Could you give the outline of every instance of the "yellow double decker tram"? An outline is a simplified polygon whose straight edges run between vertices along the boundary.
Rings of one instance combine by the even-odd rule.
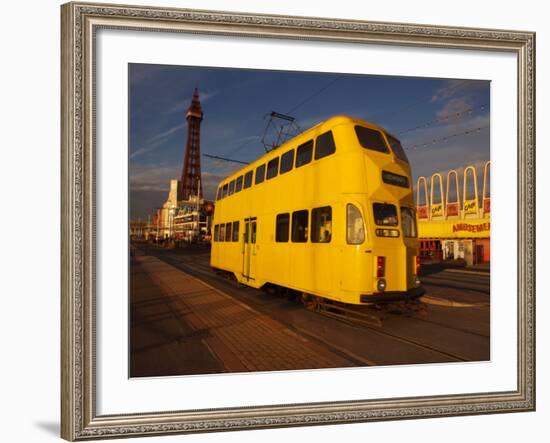
[[[337,116],[319,124],[295,137],[223,180],[218,188],[213,222],[214,228],[211,255],[211,267],[232,273],[239,282],[257,288],[268,284],[290,289],[313,299],[321,298],[351,304],[360,304],[415,297],[423,294],[418,275],[417,231],[409,162],[399,141],[383,129],[369,122],[349,117]]]

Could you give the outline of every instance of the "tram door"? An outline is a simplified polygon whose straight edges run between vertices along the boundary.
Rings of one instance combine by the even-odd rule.
[[[243,237],[243,269],[242,273],[245,278],[255,280],[256,260],[256,247],[257,220],[255,216],[254,218],[245,219],[245,227]]]

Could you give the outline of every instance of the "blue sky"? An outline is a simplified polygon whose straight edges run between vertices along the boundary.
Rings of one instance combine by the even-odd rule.
[[[261,140],[267,122],[266,115],[273,111],[292,114],[303,131],[334,115],[350,115],[377,123],[400,138],[410,160],[415,182],[418,176],[461,167],[467,164],[480,164],[489,159],[489,117],[490,85],[488,81],[294,72],[129,64],[129,141],[130,207],[132,219],[145,219],[166,200],[170,178],[180,178],[182,168],[187,126],[185,116],[194,88],[198,87],[204,116],[201,128],[201,152],[250,162],[265,152]],[[201,158],[205,198],[213,198],[217,183],[240,165],[206,158]],[[463,133],[477,128],[483,128],[467,134]]]

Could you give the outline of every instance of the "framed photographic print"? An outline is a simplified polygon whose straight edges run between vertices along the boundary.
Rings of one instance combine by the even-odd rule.
[[[72,440],[526,411],[535,408],[535,302],[534,141],[535,35],[529,32],[461,28],[68,2],[62,9],[62,438]]]

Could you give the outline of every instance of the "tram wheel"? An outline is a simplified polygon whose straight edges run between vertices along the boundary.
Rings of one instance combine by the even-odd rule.
[[[302,293],[301,298],[302,303],[306,308],[306,309],[314,311],[320,311],[321,301],[319,297],[317,296],[305,293]]]

